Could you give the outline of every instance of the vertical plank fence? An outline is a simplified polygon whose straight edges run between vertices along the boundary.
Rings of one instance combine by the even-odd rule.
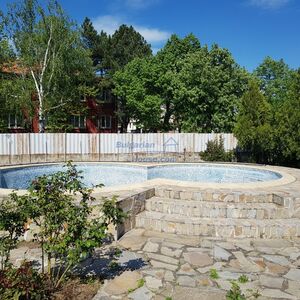
[[[175,157],[180,161],[185,161],[189,158],[193,157],[194,162],[199,156],[200,152],[205,151],[208,141],[220,138],[221,135],[224,140],[224,146],[226,151],[233,150],[237,145],[237,139],[230,133],[208,133],[145,133],[141,134],[133,133],[119,134],[121,133],[105,134],[58,133],[46,133],[42,134],[28,133],[22,133],[18,134],[0,134],[0,165],[22,163],[55,162],[71,160],[78,161],[137,161],[142,158],[149,157],[155,157],[170,156]]]

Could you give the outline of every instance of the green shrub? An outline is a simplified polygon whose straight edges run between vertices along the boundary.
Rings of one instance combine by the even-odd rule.
[[[227,292],[226,296],[226,300],[246,300],[246,296],[242,293],[241,289],[238,283],[234,281],[231,281],[231,289]]]
[[[224,146],[224,140],[220,135],[220,139],[215,138],[214,140],[210,141],[208,141],[207,145],[207,149],[203,152],[200,153],[201,158],[206,161],[221,161],[225,162],[232,161],[234,157],[234,152],[232,151],[226,152]]]
[[[238,279],[239,282],[242,283],[246,283],[250,280],[249,279],[246,275],[243,275],[245,274],[241,275]]]
[[[8,263],[10,250],[14,249],[18,243],[19,239],[25,232],[25,228],[24,224],[28,221],[28,215],[26,211],[22,207],[19,202],[19,199],[16,193],[12,193],[9,199],[3,199],[0,203],[0,230],[3,231],[0,237],[0,245],[1,269],[4,270],[7,266]]]
[[[227,292],[226,296],[226,300],[238,300],[257,299],[260,295],[261,294],[257,291],[253,291],[252,289],[247,289],[247,294],[242,293],[241,289],[238,282],[237,282],[233,280],[231,282],[231,289]],[[238,281],[242,283],[246,283],[248,281],[248,277],[245,275],[243,275],[239,277]]]
[[[27,194],[19,196],[13,192],[11,199],[0,203],[0,228],[8,232],[6,240],[0,239],[0,255],[5,254],[4,271],[3,276],[14,274],[15,269],[6,263],[9,258],[9,251],[15,247],[19,237],[25,232],[24,223],[29,219],[39,226],[39,231],[35,236],[36,241],[40,244],[42,251],[42,272],[50,281],[53,290],[58,289],[77,264],[92,254],[95,248],[101,246],[108,237],[108,226],[112,224],[116,225],[122,222],[126,216],[118,206],[115,197],[111,199],[103,198],[103,203],[100,207],[98,216],[92,216],[92,208],[91,203],[95,200],[91,194],[93,190],[86,187],[81,181],[82,177],[74,165],[69,162],[66,166],[66,170],[50,175],[41,176],[35,179],[30,186]],[[45,258],[47,262],[47,270],[45,270]],[[33,272],[26,266],[26,271]],[[45,277],[41,277],[42,282]],[[37,279],[36,275],[33,280]]]
[[[3,300],[9,300],[14,299],[23,300],[35,300],[50,299],[50,283],[46,275],[38,273],[32,266],[32,263],[28,262],[23,262],[19,268],[10,267],[0,271],[0,298]]]
[[[219,277],[219,275],[216,269],[210,269],[210,278],[214,279],[218,279]]]

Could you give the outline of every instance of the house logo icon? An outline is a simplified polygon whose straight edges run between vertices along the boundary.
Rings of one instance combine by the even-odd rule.
[[[164,142],[163,147],[165,152],[180,152],[178,151],[179,149],[179,143],[172,137],[171,137],[167,139],[168,140]]]

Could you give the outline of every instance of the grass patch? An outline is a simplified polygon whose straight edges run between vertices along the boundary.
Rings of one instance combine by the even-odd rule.
[[[219,275],[216,269],[210,269],[210,275],[209,275],[211,279],[218,279],[219,277]]]

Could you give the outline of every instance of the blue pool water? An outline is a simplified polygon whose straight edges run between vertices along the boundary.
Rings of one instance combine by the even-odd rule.
[[[254,168],[234,167],[227,165],[201,164],[182,164],[172,165],[150,166],[140,166],[124,164],[78,164],[77,168],[83,172],[84,179],[83,180],[88,187],[102,183],[106,186],[112,186],[124,184],[129,184],[142,182],[150,179],[161,178],[185,181],[201,182],[206,183],[245,183],[267,181],[278,179],[282,177],[279,173]],[[23,189],[27,188],[32,180],[39,176],[46,174],[51,174],[63,170],[63,165],[58,164],[56,165],[33,166],[4,169],[0,169],[0,188]]]

